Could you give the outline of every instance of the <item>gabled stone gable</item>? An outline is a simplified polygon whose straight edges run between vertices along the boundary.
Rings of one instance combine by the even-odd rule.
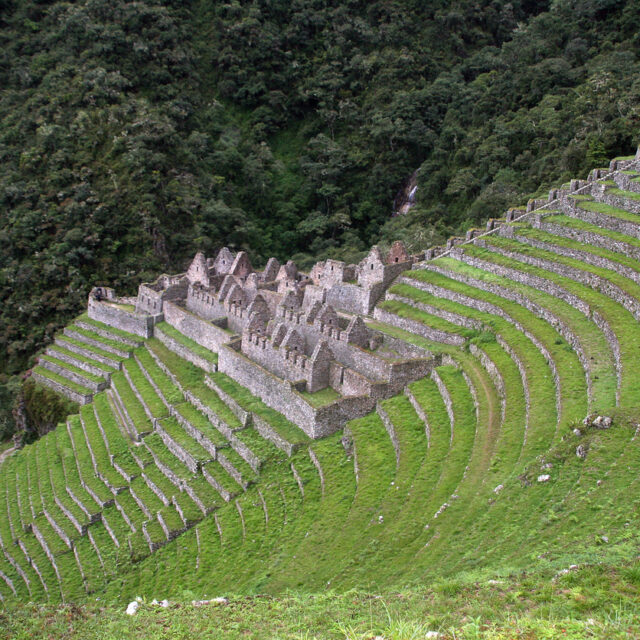
[[[230,272],[232,266],[235,259],[234,255],[227,247],[223,247],[219,252],[216,258],[213,263],[213,267],[216,273],[224,275]]]
[[[205,256],[203,252],[197,252],[186,273],[187,278],[190,283],[199,283],[205,287],[210,287],[209,274],[209,270]]]

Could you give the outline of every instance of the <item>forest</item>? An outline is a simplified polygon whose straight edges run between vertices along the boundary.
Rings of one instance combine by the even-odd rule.
[[[0,440],[14,430],[13,410],[24,375],[37,353],[85,304],[90,287],[106,283],[124,294],[134,294],[138,283],[164,272],[179,272],[198,248],[210,254],[224,245],[248,251],[254,264],[291,258],[304,268],[325,257],[356,261],[370,245],[402,239],[414,250],[424,249],[580,174],[611,157],[635,152],[640,115],[640,6],[635,0],[233,0],[112,0],[0,0]],[[407,215],[394,216],[394,199],[415,174],[417,202]]]

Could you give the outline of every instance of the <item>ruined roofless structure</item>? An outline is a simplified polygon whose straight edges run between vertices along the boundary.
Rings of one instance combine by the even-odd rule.
[[[377,400],[394,395],[410,382],[428,375],[435,363],[429,352],[370,329],[364,321],[395,278],[412,266],[416,258],[409,255],[401,242],[395,242],[386,256],[375,246],[357,266],[332,259],[317,263],[309,274],[301,273],[293,261],[282,264],[272,257],[261,272],[254,270],[247,254],[242,251],[235,254],[225,246],[214,259],[198,251],[185,273],[160,276],[155,282],[140,284],[137,298],[128,301],[136,306],[133,314],[114,304],[115,292],[106,288],[93,289],[89,301],[89,314],[92,318],[145,337],[153,335],[164,336],[157,323],[166,322],[189,339],[218,354],[218,363],[204,366],[225,373],[315,438],[327,435],[343,427],[348,420],[364,415],[373,409]],[[313,395],[322,390],[331,401],[318,407]]]

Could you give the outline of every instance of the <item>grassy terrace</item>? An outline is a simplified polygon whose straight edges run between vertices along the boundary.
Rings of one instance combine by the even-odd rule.
[[[540,290],[505,278],[487,271],[476,268],[456,260],[442,259],[451,273],[471,277],[475,279],[522,295],[551,312],[566,323],[578,337],[588,360],[592,376],[592,402],[595,409],[605,410],[615,406],[617,379],[613,355],[602,331],[589,319],[571,305]],[[553,336],[552,344],[554,345],[558,336]],[[514,303],[510,303],[509,312],[514,308]],[[433,282],[438,283],[438,277],[434,276]]]
[[[215,428],[204,415],[189,403],[184,402],[174,406],[175,411],[183,418],[199,431],[217,447],[228,447],[228,442],[221,432]]]
[[[138,433],[144,433],[152,430],[151,422],[145,411],[145,409],[136,396],[133,390],[122,372],[118,372],[112,376],[111,385],[114,390],[116,390],[129,416],[133,422]]]
[[[491,237],[486,240],[489,246],[515,252],[525,256],[545,260],[555,264],[561,264],[586,273],[596,275],[609,282],[616,285],[633,299],[640,300],[640,285],[610,269],[603,268],[588,264],[576,259],[560,255],[551,251],[540,249],[501,237]]]
[[[126,358],[88,343],[63,334],[58,334],[56,337],[56,343],[65,346],[71,345],[84,350],[85,351],[100,357],[109,359],[110,361],[118,363],[124,361]],[[69,350],[74,351],[71,347]]]
[[[85,329],[76,325],[71,324],[67,326],[65,330],[70,330],[88,340],[97,341],[105,351],[119,353],[123,351],[131,350],[132,348],[116,340],[111,339],[98,334],[93,331]],[[81,342],[85,343],[81,338],[77,338]]]
[[[157,339],[153,338],[147,342],[147,346],[152,352],[169,370],[176,378],[181,387],[186,388],[206,405],[224,422],[232,429],[242,427],[241,423],[229,408],[219,397],[216,393],[204,384],[204,372],[194,365],[184,360],[168,349]],[[158,365],[154,362],[156,369],[158,369]],[[143,364],[146,368],[146,360]]]
[[[330,387],[312,393],[306,392],[298,392],[312,407],[317,408],[331,404],[342,397],[339,393]]]
[[[177,404],[184,400],[182,393],[171,380],[160,368],[145,346],[134,351],[134,355],[145,375],[149,376],[165,399],[171,404]]]
[[[588,200],[579,203],[579,208],[588,211],[605,215],[622,220],[627,222],[640,223],[640,215],[631,213],[623,209],[617,208],[601,202]]]
[[[156,325],[162,332],[182,345],[190,351],[208,361],[217,364],[218,360],[218,354],[206,348],[183,334],[172,326],[165,322],[163,322]]]
[[[472,339],[478,335],[478,331],[456,325],[438,316],[423,311],[403,302],[396,300],[386,300],[378,305],[379,308],[392,313],[400,317],[416,321],[426,326],[448,334],[456,334],[468,339]],[[390,289],[390,293],[397,293],[402,296],[400,291],[395,286]]]
[[[41,366],[37,366],[33,368],[33,372],[38,374],[62,386],[82,395],[90,395],[94,392],[89,388],[72,381],[64,377]]]
[[[90,318],[87,313],[82,313],[76,320],[92,326],[103,331],[105,331],[115,336],[138,342],[143,342],[144,338],[137,335],[103,323]]]
[[[216,372],[210,376],[220,388],[231,397],[246,411],[254,413],[264,419],[279,435],[292,444],[304,444],[310,440],[297,426],[278,412],[269,407],[224,373]]]
[[[93,405],[85,405],[81,409],[80,413],[86,434],[86,440],[88,448],[92,452],[101,474],[109,484],[114,487],[122,487],[126,486],[126,482],[111,464],[110,456],[99,428],[96,413]]]
[[[130,475],[134,475],[139,472],[139,468],[131,454],[130,447],[130,441],[123,436],[118,420],[114,413],[112,404],[106,392],[94,396],[94,407],[96,414],[99,418],[108,451],[120,468]]]
[[[575,281],[550,271],[531,266],[478,247],[469,247],[465,250],[484,260],[550,280],[582,299],[601,314],[608,322],[617,337],[620,344],[621,358],[623,374],[620,389],[620,403],[622,407],[635,406],[640,388],[640,378],[634,373],[637,369],[637,354],[640,347],[640,337],[637,331],[637,321],[629,312],[606,296],[590,288]]]
[[[623,254],[560,236],[554,235],[544,231],[525,227],[517,230],[517,235],[560,247],[574,250],[600,257],[627,267],[633,271],[640,272],[640,262]]]
[[[56,344],[52,344],[47,347],[47,354],[59,359],[62,356],[66,356],[67,358],[71,358],[77,362],[84,363],[92,367],[107,373],[113,373],[114,368],[102,363],[64,348]]]
[[[587,232],[599,235],[640,248],[640,239],[607,229],[602,228],[577,218],[561,215],[552,215],[543,219],[543,223],[550,223],[560,225],[579,231]]]
[[[606,193],[617,196],[622,198],[626,198],[632,200],[640,201],[640,193],[635,192],[631,191],[626,191],[616,187],[611,188],[607,189]]]
[[[526,436],[526,454],[543,451],[553,438],[556,431],[556,417],[565,426],[583,417],[587,410],[586,382],[581,364],[571,348],[552,327],[518,304],[480,290],[437,273],[428,271],[413,271],[410,276],[416,280],[430,283],[475,299],[487,301],[503,309],[509,316],[522,323],[549,351],[554,359],[559,372],[563,402],[561,416],[555,416],[556,394],[551,371],[543,355],[531,341],[514,326],[502,318],[476,310],[443,298],[436,298],[425,292],[418,290],[411,294],[418,299],[427,299],[434,306],[479,320],[496,332],[513,348],[524,365],[531,397],[538,400],[532,405],[529,423],[530,429]],[[457,268],[456,260],[446,258],[434,262],[446,268]]]
[[[86,371],[52,356],[46,354],[38,356],[39,363],[46,362],[56,365],[89,381],[97,384],[104,383],[104,377],[93,374]]]
[[[192,438],[174,418],[166,418],[160,421],[160,426],[163,431],[187,453],[193,457],[196,461],[203,462],[209,461],[212,457],[210,453],[204,449],[201,445]]]
[[[168,410],[166,406],[162,401],[149,381],[145,376],[137,362],[133,359],[124,363],[124,370],[128,375],[129,379],[144,402],[144,404],[154,418],[162,418],[168,415]]]

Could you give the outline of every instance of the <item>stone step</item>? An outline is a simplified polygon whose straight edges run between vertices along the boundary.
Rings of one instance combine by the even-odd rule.
[[[636,221],[633,214],[618,210],[605,204],[597,202],[593,200],[579,200],[567,198],[561,201],[560,209],[565,215],[579,219],[599,227],[620,233],[628,235],[635,238],[640,238],[640,218]]]
[[[76,339],[69,340],[62,336],[58,336],[54,339],[55,344],[67,350],[78,354],[102,364],[106,365],[114,369],[119,370],[122,365],[121,358],[117,358],[112,354],[101,349],[85,343],[74,340]]]
[[[48,347],[45,354],[94,375],[104,377],[108,382],[111,374],[114,370],[113,368],[102,364],[94,360],[90,360],[81,355],[55,344]]]
[[[97,321],[86,318],[87,319],[76,319],[74,323],[78,327],[97,334],[107,339],[121,343],[127,347],[137,348],[143,345],[144,341],[141,337],[114,329]]]
[[[37,366],[32,371],[32,377],[38,382],[69,399],[82,405],[90,403],[93,397],[92,391],[87,388],[83,388],[69,380],[41,366]]]
[[[93,375],[65,362],[51,356],[43,355],[38,358],[39,365],[65,378],[74,383],[90,389],[94,394],[104,389],[108,386],[108,381],[102,378],[98,382]]]
[[[551,234],[574,240],[628,256],[640,262],[640,244],[635,244],[633,238],[588,223],[564,216],[549,216],[541,219],[534,227]]]
[[[63,334],[78,341],[98,348],[109,353],[119,356],[121,358],[128,358],[131,354],[131,349],[123,345],[121,346],[116,346],[107,342],[107,339],[101,340],[97,337],[90,335],[95,332],[90,332],[72,325],[67,327],[63,330]]]
[[[635,171],[630,171],[619,171],[614,174],[613,179],[620,189],[636,193],[640,193],[640,174]]]
[[[466,339],[462,336],[455,333],[446,332],[436,329],[416,320],[410,318],[402,317],[395,313],[379,306],[374,309],[374,318],[379,321],[395,326],[401,329],[420,336],[432,341],[458,346],[462,346],[466,343]]]

